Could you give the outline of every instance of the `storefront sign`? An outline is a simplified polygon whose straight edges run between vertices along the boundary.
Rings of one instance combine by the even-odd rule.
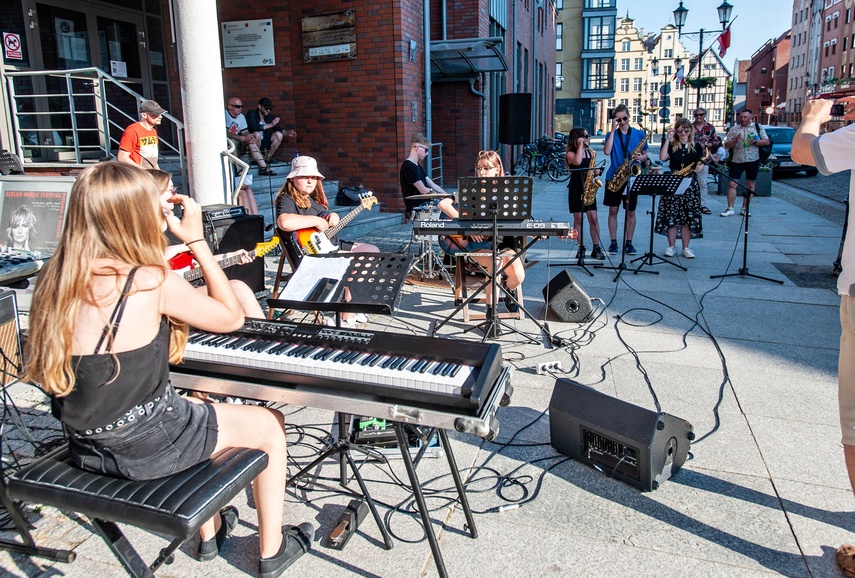
[[[271,66],[275,65],[272,19],[260,20],[221,22],[221,28],[224,64],[224,68]]]
[[[315,62],[356,58],[356,41],[355,14],[353,10],[339,13],[319,16],[306,17],[302,18],[302,33],[304,57],[304,62]]]

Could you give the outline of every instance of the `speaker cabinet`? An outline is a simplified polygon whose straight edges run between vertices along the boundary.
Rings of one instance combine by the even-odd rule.
[[[531,129],[532,93],[510,93],[499,96],[499,143],[513,145],[528,144],[532,142]]]
[[[553,448],[622,481],[645,491],[655,490],[681,468],[687,457],[690,443],[694,438],[693,427],[689,422],[665,413],[651,411],[622,401],[567,379],[558,379],[550,401],[550,435]]]
[[[8,289],[0,292],[0,354],[3,358],[2,369],[0,376],[0,385],[6,386],[19,380],[22,368],[22,349],[21,338],[16,301],[16,293],[12,290]]]
[[[215,254],[222,254],[241,249],[252,251],[257,244],[264,241],[264,218],[260,215],[239,215],[229,218],[210,219],[203,215],[204,231],[204,237]],[[246,265],[235,265],[224,270],[228,278],[242,281],[248,285],[253,292],[258,293],[265,289],[264,278],[264,260],[260,258]]]
[[[562,270],[543,288],[542,293],[549,309],[563,321],[581,323],[588,321],[593,316],[593,306],[590,298],[572,275],[566,270]]]

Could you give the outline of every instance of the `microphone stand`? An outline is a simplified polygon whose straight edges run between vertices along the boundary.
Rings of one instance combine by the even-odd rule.
[[[728,273],[710,276],[710,279],[733,277],[749,277],[777,283],[783,285],[783,281],[750,273],[747,265],[749,232],[750,202],[754,192],[745,185],[741,184],[738,179],[734,179],[726,175],[715,167],[710,167],[715,169],[720,178],[725,177],[729,181],[734,183],[743,190],[742,195],[745,201],[744,207],[746,212],[743,218],[743,223],[744,227],[743,234],[743,256],[742,267],[738,269],[738,273]],[[708,166],[710,166],[708,162],[705,162]]]

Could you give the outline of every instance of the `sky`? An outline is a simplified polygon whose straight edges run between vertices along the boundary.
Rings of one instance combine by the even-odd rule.
[[[791,27],[792,2],[761,0],[727,0],[733,7],[731,14],[731,44],[723,60],[732,73],[735,59],[748,60],[767,40],[776,38]],[[649,0],[617,0],[618,22],[628,14],[635,22],[635,26],[647,33],[658,33],[661,27],[673,22],[673,10],[679,6],[679,0],[658,0],[654,3]],[[720,31],[721,27],[716,10],[723,0],[683,0],[683,6],[689,10],[683,32],[696,32],[700,30]],[[681,39],[685,48],[693,54],[698,52],[699,44],[696,36]],[[712,44],[718,49],[716,36],[704,33],[704,48]]]

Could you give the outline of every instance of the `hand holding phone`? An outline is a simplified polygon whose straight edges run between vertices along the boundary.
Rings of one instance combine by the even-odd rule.
[[[830,115],[833,117],[842,117],[845,113],[845,108],[843,103],[837,103],[833,104],[830,110]]]

